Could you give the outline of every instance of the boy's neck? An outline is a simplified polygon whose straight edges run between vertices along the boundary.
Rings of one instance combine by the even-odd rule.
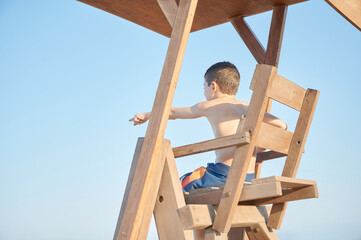
[[[227,99],[225,98],[234,99],[235,97],[235,95],[231,95],[225,94],[221,92],[217,92],[214,96],[212,100],[217,99]]]

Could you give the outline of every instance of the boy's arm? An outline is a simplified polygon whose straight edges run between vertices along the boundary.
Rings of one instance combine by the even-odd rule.
[[[267,123],[283,129],[286,130],[287,128],[287,124],[285,122],[278,118],[272,115],[273,114],[266,113],[264,117],[264,120],[263,121]]]
[[[187,107],[179,108],[172,107],[170,112],[169,119],[189,119],[198,118],[204,116],[205,116],[205,102],[201,102],[191,107]],[[151,116],[151,112],[148,112],[144,113],[136,114],[133,118],[128,121],[134,121],[134,125],[137,125],[145,123]]]

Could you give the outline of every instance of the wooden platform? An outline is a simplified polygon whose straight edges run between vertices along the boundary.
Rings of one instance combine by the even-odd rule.
[[[199,0],[198,3],[191,31],[192,32],[228,22],[232,17],[239,16],[243,16],[245,17],[273,10],[274,7],[282,5],[291,5],[307,1],[305,0],[221,0]],[[171,33],[171,27],[158,4],[157,0],[131,0],[127,1],[117,0],[77,0],[125,19],[156,32],[165,36],[170,37]]]

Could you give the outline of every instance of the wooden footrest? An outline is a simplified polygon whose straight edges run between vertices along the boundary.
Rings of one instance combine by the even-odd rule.
[[[318,193],[316,181],[305,180],[274,176],[272,177],[251,180],[253,184],[245,185],[243,188],[239,201],[239,205],[259,205],[279,203],[311,198],[318,198]],[[222,197],[227,197],[223,192],[223,188],[210,187],[212,188],[206,188],[194,190],[187,193],[185,193],[185,200],[187,204],[207,204],[218,205]]]
[[[183,227],[185,230],[204,229],[211,226],[217,213],[217,206],[201,204],[202,205],[195,204],[191,204],[183,207],[178,210],[179,215],[182,221]],[[261,223],[267,222],[271,207],[272,206],[257,206],[237,206],[236,208],[234,217],[232,223],[232,227],[249,227]]]

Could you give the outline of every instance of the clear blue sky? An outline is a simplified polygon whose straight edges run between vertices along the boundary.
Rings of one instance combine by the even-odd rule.
[[[168,39],[125,20],[76,1],[37,0],[33,1],[3,0],[0,4],[0,220],[0,240],[71,240],[112,239],[137,138],[145,135],[146,125],[134,127],[127,120],[136,113],[151,109],[167,48]],[[279,67],[280,74],[306,88],[319,89],[321,94],[297,178],[309,179],[318,181],[320,198],[290,203],[283,227],[278,233],[280,239],[294,240],[309,239],[361,239],[361,186],[360,130],[361,76],[361,33],[323,1],[310,1],[289,8]],[[193,33],[189,40],[173,106],[187,106],[203,100],[203,73],[210,65],[218,61],[228,60],[236,64],[241,73],[242,80],[237,98],[248,101],[251,93],[248,88],[256,63],[231,25],[227,24]],[[170,121],[165,135],[174,146],[212,138],[211,128],[205,119]],[[246,19],[266,46],[271,14],[267,13]],[[178,169],[181,174],[213,160],[213,154],[206,154],[177,160]],[[276,104],[272,112],[286,121],[293,128],[296,113]],[[280,175],[283,159],[273,164],[264,164],[262,176]],[[153,224],[148,239],[157,239]]]

